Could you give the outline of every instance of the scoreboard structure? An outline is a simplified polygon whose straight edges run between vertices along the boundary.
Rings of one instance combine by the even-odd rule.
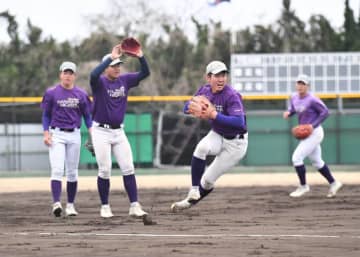
[[[295,91],[295,83],[296,77],[300,74],[307,74],[310,78],[310,87],[312,92],[322,94],[360,93],[360,52],[330,52],[328,53],[305,53],[283,54],[232,54],[231,59],[231,83],[233,87],[244,95],[279,95],[290,94]]]

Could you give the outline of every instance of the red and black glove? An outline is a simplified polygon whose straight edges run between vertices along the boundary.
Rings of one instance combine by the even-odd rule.
[[[138,40],[132,37],[128,37],[130,38],[125,38],[121,43],[121,48],[122,52],[123,52],[128,55],[135,57],[139,56],[138,55],[139,50],[141,50],[141,45]]]

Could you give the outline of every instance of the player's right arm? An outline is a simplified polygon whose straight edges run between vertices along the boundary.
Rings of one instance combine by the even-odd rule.
[[[51,146],[52,141],[51,140],[51,135],[49,131],[47,130],[43,132],[43,140],[45,145],[50,146]]]
[[[45,94],[42,101],[41,106],[43,110],[42,117],[43,135],[43,141],[45,145],[50,146],[51,144],[51,135],[49,131],[51,120],[52,100],[51,93],[50,95],[49,89]]]
[[[184,114],[189,114],[189,106],[191,98],[190,100],[186,101],[184,105],[183,110]],[[201,86],[193,96],[193,97],[199,95],[201,95],[201,92],[204,86]]]
[[[109,65],[112,61],[112,60],[110,57],[106,59],[96,67],[92,71],[90,74],[90,85],[93,91],[94,90],[95,90],[98,85],[98,81],[100,77],[100,76]]]
[[[295,108],[293,104],[293,102],[291,98],[290,103],[288,110],[283,113],[283,118],[286,119],[287,119],[296,113]]]
[[[110,57],[106,59],[97,66],[90,74],[90,83],[92,90],[95,90],[98,85],[98,81],[100,77],[100,76],[113,60],[120,57],[122,54],[121,49],[121,45],[119,44],[115,46],[114,46],[111,53],[111,57]]]

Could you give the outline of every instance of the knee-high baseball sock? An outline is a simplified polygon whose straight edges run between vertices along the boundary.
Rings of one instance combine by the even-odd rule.
[[[67,199],[68,203],[74,203],[75,198],[77,191],[77,187],[78,183],[77,181],[73,182],[69,182],[68,180],[67,185]]]
[[[192,186],[199,186],[201,178],[205,170],[206,163],[207,162],[194,156],[192,157],[191,166],[191,170]]]
[[[100,195],[101,204],[104,205],[108,204],[108,200],[110,187],[110,179],[106,179],[99,177],[98,176],[97,182],[99,197]]]
[[[329,184],[333,183],[335,181],[327,165],[325,163],[324,166],[320,169],[317,170],[327,179],[327,180]]]
[[[129,175],[123,176],[123,180],[124,186],[128,195],[128,196],[130,203],[137,202],[138,200],[137,192],[137,188],[136,179],[134,174]]]
[[[60,202],[61,193],[62,189],[62,182],[57,180],[51,180],[51,190],[54,204],[56,202]]]
[[[305,173],[306,175],[306,169],[304,165],[299,165],[301,166],[295,166],[295,169],[299,178],[300,182],[301,185],[305,185],[306,183],[306,178]]]

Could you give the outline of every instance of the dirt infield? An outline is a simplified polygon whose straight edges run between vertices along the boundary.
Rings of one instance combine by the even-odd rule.
[[[128,202],[123,190],[116,190],[121,185],[114,179],[110,200],[115,217],[109,220],[105,220],[99,217],[99,198],[95,190],[82,189],[77,196],[77,206],[80,216],[68,218],[54,218],[50,213],[51,200],[49,191],[31,191],[2,193],[0,199],[0,256],[108,256],[177,256],[181,257],[200,256],[255,256],[294,257],[327,256],[356,257],[360,256],[360,184],[347,184],[335,199],[326,199],[327,185],[314,183],[308,196],[301,199],[292,199],[287,195],[294,187],[289,185],[273,186],[268,185],[258,186],[217,187],[214,192],[196,206],[180,213],[170,213],[169,208],[171,203],[184,197],[186,192],[186,188],[140,188],[139,192],[142,203],[158,224],[151,226],[143,226],[142,221],[128,217]]]

